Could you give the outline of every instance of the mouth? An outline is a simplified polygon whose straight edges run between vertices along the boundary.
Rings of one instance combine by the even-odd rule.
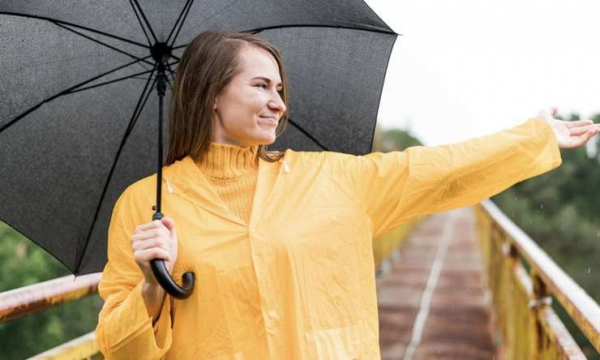
[[[278,125],[278,121],[277,117],[273,116],[259,116],[260,118],[264,120],[264,122],[269,124],[277,126]]]

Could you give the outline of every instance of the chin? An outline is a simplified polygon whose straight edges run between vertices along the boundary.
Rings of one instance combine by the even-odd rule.
[[[266,140],[262,140],[258,142],[257,141],[257,145],[270,145],[274,143],[276,139],[264,139]]]
[[[270,135],[272,136],[268,136],[260,138],[261,139],[256,139],[255,144],[256,145],[269,145],[273,144],[276,140],[276,135],[274,134]]]

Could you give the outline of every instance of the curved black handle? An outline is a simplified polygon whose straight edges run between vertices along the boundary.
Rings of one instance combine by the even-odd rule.
[[[172,296],[178,299],[186,299],[192,294],[195,281],[195,277],[193,272],[187,272],[182,275],[182,286],[179,286],[170,275],[163,260],[161,259],[155,259],[150,261],[151,268],[155,277],[164,290]],[[160,220],[163,216],[161,212],[156,212],[153,216],[153,220]]]
[[[150,261],[150,265],[154,275],[158,282],[164,289],[168,293],[172,296],[178,299],[186,299],[192,294],[195,280],[194,272],[187,272],[182,275],[182,286],[180,286],[176,283],[168,272],[163,259],[155,259]]]

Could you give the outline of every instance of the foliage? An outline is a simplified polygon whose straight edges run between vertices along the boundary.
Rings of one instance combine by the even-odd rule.
[[[382,130],[377,127],[374,138],[373,151],[380,152],[400,151],[412,146],[417,146],[422,145],[421,141],[415,137],[407,130],[396,129]]]

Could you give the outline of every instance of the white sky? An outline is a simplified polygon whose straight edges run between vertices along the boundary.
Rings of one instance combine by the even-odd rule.
[[[600,0],[505,0],[501,1],[463,0],[365,0],[390,27],[402,35],[396,42],[386,77],[378,118],[379,123],[384,129],[392,127],[407,128],[427,145],[435,145],[451,143],[486,134],[516,125],[537,114],[540,109],[553,105],[558,106],[561,114],[578,112],[585,118],[600,111]]]

